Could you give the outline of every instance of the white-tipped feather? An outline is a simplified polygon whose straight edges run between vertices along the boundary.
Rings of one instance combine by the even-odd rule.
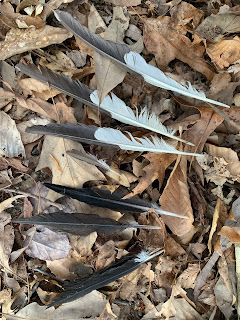
[[[144,263],[157,256],[164,252],[164,250],[162,249],[157,249],[151,252],[143,250],[139,253],[136,256],[134,260],[136,261],[134,262],[140,263]]]
[[[179,151],[170,145],[166,143],[163,139],[159,139],[159,138],[155,136],[151,136],[152,142],[148,137],[140,138],[134,138],[131,133],[127,132],[130,138],[129,140],[120,130],[109,128],[100,128],[95,131],[94,135],[96,139],[102,142],[111,144],[116,145],[120,148],[124,150],[140,151],[143,152],[145,151],[159,153],[169,153],[186,155],[197,156],[202,156],[201,154],[187,153]]]
[[[205,96],[204,92],[199,91],[192,87],[191,82],[187,88],[164,74],[161,70],[151,65],[146,63],[145,59],[139,54],[132,51],[124,55],[124,59],[127,66],[137,73],[141,74],[145,81],[155,86],[168,90],[179,93],[179,94],[200,100],[220,106],[229,108],[229,106],[223,103],[209,99]]]
[[[194,145],[193,144],[178,137],[174,136],[175,130],[169,129],[164,126],[159,119],[154,113],[150,115],[146,107],[142,109],[139,114],[136,108],[136,116],[132,109],[125,104],[122,100],[118,98],[115,94],[111,93],[111,98],[108,94],[102,101],[100,107],[104,110],[110,112],[112,117],[113,118],[124,123],[135,126],[144,128],[149,130],[177,140],[185,143],[190,145]],[[97,105],[99,105],[99,98],[96,90],[91,93],[90,97],[91,101]]]

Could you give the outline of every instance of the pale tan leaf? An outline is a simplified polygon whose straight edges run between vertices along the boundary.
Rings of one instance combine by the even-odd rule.
[[[113,4],[117,6],[123,6],[121,7],[128,6],[126,7],[133,6],[139,6],[137,5],[141,4],[141,0],[105,0],[105,2]]]
[[[34,125],[46,125],[51,122],[49,120],[38,117],[35,117],[30,120],[26,121],[23,121],[17,124],[17,128],[21,135],[21,138],[24,145],[27,144],[31,143],[39,139],[42,135],[27,133],[25,131],[27,127],[30,127]]]
[[[0,60],[4,60],[14,55],[39,48],[43,48],[52,44],[61,43],[71,36],[71,33],[64,29],[60,28],[56,28],[49,26],[45,26],[37,29],[36,28],[22,29],[11,29],[7,34],[4,41],[0,42]]]
[[[46,136],[44,142],[42,151],[36,171],[48,167],[52,172],[53,177],[52,182],[53,184],[57,184],[81,188],[86,181],[97,180],[105,180],[104,175],[94,166],[82,161],[75,159],[65,153],[74,149],[84,152],[83,147],[79,143],[72,141],[63,139],[58,137]],[[62,196],[50,190],[47,197],[49,200],[54,201]]]
[[[14,120],[11,119],[9,115],[2,111],[0,113],[0,156],[6,156],[11,158],[20,155],[21,153],[24,158],[25,156],[25,152],[24,148],[19,131],[18,131]]]
[[[181,236],[188,232],[191,229],[193,220],[193,214],[189,192],[188,188],[187,179],[187,160],[185,157],[181,157],[176,163],[174,168],[169,178],[166,186],[160,198],[161,209],[167,211],[177,213],[190,218],[188,219],[181,219],[168,216],[162,216],[163,220],[175,235]]]
[[[97,86],[98,94],[100,101],[115,87],[122,82],[127,72],[124,70],[111,60],[95,52],[94,53],[94,62],[96,74]],[[113,7],[113,18],[111,23],[108,27],[104,33],[104,40],[111,40],[115,42],[123,43],[124,36],[129,24],[129,18],[125,17],[122,7]]]
[[[0,216],[0,266],[4,268],[6,272],[11,272],[11,269],[9,265],[9,259],[14,241],[14,230],[12,226],[8,224],[11,220],[11,216],[7,213],[6,212],[2,212]]]

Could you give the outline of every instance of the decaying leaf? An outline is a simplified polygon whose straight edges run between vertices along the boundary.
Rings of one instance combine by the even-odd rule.
[[[236,62],[240,57],[240,39],[237,35],[232,39],[220,40],[215,43],[209,44],[206,50],[212,61],[218,69],[222,69]]]
[[[63,234],[54,232],[46,228],[39,226],[36,230],[35,234],[34,234],[33,238],[26,238],[24,245],[27,246],[26,252],[29,256],[43,260],[56,260],[65,258],[68,254],[71,249],[67,236]],[[32,228],[27,231],[27,234],[29,234],[36,228]]]
[[[188,188],[187,179],[187,159],[183,157],[178,159],[169,178],[166,186],[160,198],[159,202],[163,210],[180,214],[189,218],[190,219],[179,219],[171,217],[162,217],[163,220],[172,231],[175,235],[181,236],[188,232],[191,229],[193,220],[193,214],[189,192]]]
[[[197,71],[205,75],[207,79],[212,79],[214,73],[207,63],[201,58],[205,50],[204,45],[200,43],[194,45],[184,34],[177,30],[172,26],[171,18],[167,16],[163,17],[159,17],[156,19],[148,19],[145,24],[144,35],[144,43],[148,51],[154,54],[157,64],[160,69],[166,69],[169,63],[176,58],[186,63],[191,67]]]
[[[49,26],[45,26],[37,29],[36,28],[22,29],[12,29],[8,32],[4,41],[0,42],[0,60],[4,60],[14,55],[18,54],[39,48],[45,47],[57,43],[61,43],[72,35],[66,30],[61,28],[56,28]]]
[[[201,24],[197,27],[196,32],[201,37],[205,39],[210,39],[216,41],[224,37],[225,34],[236,33],[240,31],[240,18],[239,16],[232,13],[226,13],[224,14],[213,14],[205,18]]]
[[[24,158],[25,156],[25,152],[24,148],[19,131],[18,132],[14,119],[13,121],[9,115],[2,111],[0,113],[0,156],[15,157],[21,154]]]

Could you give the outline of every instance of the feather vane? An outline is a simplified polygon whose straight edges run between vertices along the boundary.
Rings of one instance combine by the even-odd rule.
[[[148,137],[140,138],[134,138],[131,133],[127,132],[130,138],[129,140],[120,130],[109,128],[100,128],[95,131],[94,135],[97,140],[103,142],[117,145],[120,149],[144,152],[145,151],[159,153],[170,153],[186,155],[197,156],[202,156],[201,154],[189,153],[179,151],[172,146],[166,143],[163,139],[159,139],[159,138],[155,136],[151,136],[152,142]]]
[[[117,176],[121,176],[120,174],[112,169],[111,168],[104,160],[100,159],[99,160],[96,156],[89,153],[81,153],[77,151],[73,150],[75,151],[67,151],[67,154],[79,160],[87,162],[87,163],[95,165],[100,167],[108,171],[113,172],[113,173],[119,175]],[[106,173],[107,175],[107,172]]]
[[[155,86],[168,90],[170,90],[179,94],[200,100],[220,106],[229,108],[229,106],[223,103],[209,99],[206,96],[204,92],[196,90],[197,89],[193,88],[190,82],[188,84],[188,88],[182,85],[173,79],[167,76],[159,69],[147,63],[143,57],[139,54],[132,51],[124,55],[124,59],[127,65],[132,69],[137,72],[141,74],[145,81]]]
[[[125,104],[122,100],[118,98],[115,94],[111,93],[111,98],[108,94],[102,101],[100,107],[104,110],[110,113],[113,118],[124,123],[135,126],[144,128],[158,133],[176,140],[181,141],[188,144],[193,145],[193,144],[178,137],[174,136],[175,130],[169,129],[164,126],[156,115],[153,112],[150,116],[147,107],[143,108],[139,114],[136,107],[136,116],[132,109]],[[93,91],[90,96],[91,101],[97,105],[99,105],[100,101],[98,95],[97,90]]]

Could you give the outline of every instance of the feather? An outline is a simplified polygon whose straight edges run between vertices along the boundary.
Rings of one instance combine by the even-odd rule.
[[[37,68],[34,64],[29,65],[25,65],[21,63],[16,65],[16,69],[27,75],[51,86],[59,91],[71,96],[77,100],[82,102],[87,105],[93,107],[94,109],[98,109],[98,106],[91,101],[90,95],[93,91],[85,85],[79,81],[75,81],[63,74],[59,74],[51,71],[44,67],[39,65]]]
[[[74,124],[59,124],[54,123],[43,126],[39,125],[38,125],[30,127],[27,127],[25,131],[29,133],[35,134],[50,135],[60,137],[71,140],[77,141],[82,143],[91,144],[110,147],[115,148],[119,147],[118,146],[114,145],[108,145],[105,143],[100,143],[102,142],[96,140],[94,136],[95,131],[99,128],[98,127],[90,125],[80,124],[82,123]]]
[[[53,301],[53,302],[48,305],[48,307],[60,305],[66,303],[71,302],[84,296],[94,290],[99,289],[113,282],[137,269],[140,265],[146,262],[163,253],[165,250],[157,249],[152,252],[142,251],[136,255],[131,255],[125,256],[115,262],[109,266],[99,271],[94,273],[87,278],[81,278],[64,285],[64,291],[56,296]]]
[[[179,215],[175,213],[168,212],[160,209],[157,205],[144,200],[134,198],[128,199],[122,199],[124,195],[116,192],[112,193],[106,190],[97,189],[79,188],[80,189],[75,188],[67,187],[60,185],[45,183],[44,185],[54,191],[61,194],[88,204],[91,205],[108,208],[117,211],[129,212],[140,213],[148,211],[153,208],[157,213],[176,217],[188,219],[188,217]]]
[[[120,176],[122,175],[110,168],[110,167],[104,160],[100,159],[99,160],[96,156],[89,153],[81,153],[75,150],[71,151],[67,151],[67,154],[70,156],[82,161],[84,161],[88,163],[93,165],[98,166],[106,170],[106,174],[108,174],[107,170],[108,171],[112,172],[117,175]]]
[[[120,99],[116,95],[112,93],[110,98],[108,94],[102,101],[100,107],[104,110],[110,113],[113,118],[124,123],[135,126],[144,128],[154,132],[160,133],[160,134],[185,143],[190,145],[194,145],[193,144],[178,137],[174,136],[175,130],[168,129],[163,125],[159,119],[154,113],[150,115],[148,111],[147,107],[143,108],[139,114],[136,108],[136,116],[133,111],[130,107],[129,107]],[[91,93],[90,98],[97,106],[100,102],[97,91],[96,89],[95,91]]]
[[[107,144],[113,144],[117,145],[120,149],[144,152],[167,153],[196,156],[203,156],[200,154],[183,152],[176,149],[172,146],[166,143],[163,139],[159,139],[159,138],[155,136],[151,136],[152,142],[148,137],[138,138],[134,138],[131,133],[127,132],[130,138],[126,137],[120,130],[109,128],[100,128],[95,131],[94,135],[97,140],[103,143],[104,142]]]
[[[204,92],[196,90],[197,89],[193,88],[190,82],[188,82],[188,88],[182,85],[170,77],[166,76],[161,70],[151,65],[146,63],[145,59],[139,54],[135,52],[131,51],[124,56],[125,61],[128,66],[132,69],[141,74],[145,81],[155,86],[168,90],[170,90],[179,94],[193,98],[220,106],[229,108],[229,106],[223,103],[209,99],[206,97]]]
[[[153,141],[146,137],[140,138],[134,138],[129,132],[128,134],[130,138],[129,140],[120,130],[109,128],[99,128],[95,126],[88,126],[80,123],[78,124],[49,124],[45,126],[38,125],[26,128],[26,132],[30,133],[51,135],[60,137],[84,143],[104,146],[109,147],[119,148],[125,150],[139,151],[141,152],[170,153],[195,156],[202,156],[201,154],[181,152],[165,142],[165,141],[154,136],[151,137]]]
[[[24,65],[20,63],[15,68],[31,77],[48,84],[52,87],[72,97],[97,110],[99,107],[99,100],[96,89],[95,91],[90,89],[79,81],[75,81],[63,74],[58,74],[42,66],[39,66],[39,70],[35,65]],[[100,111],[113,118],[124,123],[147,129],[186,143],[193,146],[193,144],[178,137],[174,136],[174,130],[168,129],[164,126],[155,114],[149,114],[146,106],[139,114],[135,115],[131,108],[129,107],[120,99],[116,95],[112,94],[112,99],[110,96],[106,96],[101,103]]]
[[[119,233],[127,229],[133,229],[137,228],[144,229],[162,229],[158,226],[131,224],[127,225],[108,218],[103,218],[99,216],[94,214],[74,213],[54,212],[54,213],[45,214],[41,214],[28,218],[19,218],[11,221],[14,223],[20,223],[38,225],[42,225],[46,226],[51,229],[64,232],[70,233],[76,235],[88,235],[93,232],[109,234]]]
[[[56,17],[64,27],[96,51],[101,54],[111,59],[120,65],[130,73],[142,78],[147,82],[155,86],[176,92],[183,95],[217,105],[224,107],[230,107],[223,103],[206,98],[204,93],[193,88],[191,84],[187,87],[183,86],[176,81],[167,76],[159,69],[146,63],[146,61],[137,53],[130,50],[127,45],[101,39],[100,37],[90,32],[87,28],[83,26],[68,13],[58,10],[57,9],[54,13]]]

